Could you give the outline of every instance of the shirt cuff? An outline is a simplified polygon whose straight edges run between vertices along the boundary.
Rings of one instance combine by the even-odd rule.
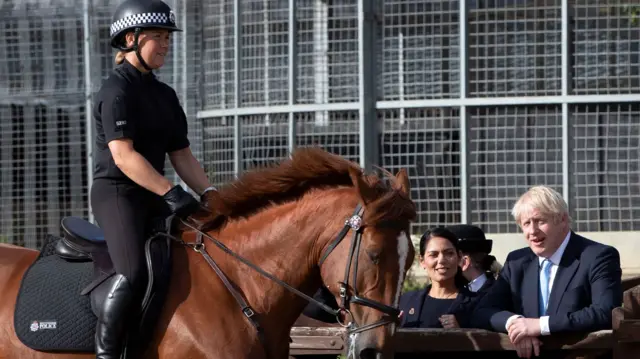
[[[549,316],[544,316],[539,318],[540,329],[541,335],[548,335],[550,334],[549,323]]]
[[[208,187],[202,192],[201,196],[203,195],[209,191],[217,191],[217,188],[213,186],[209,186],[211,187]]]
[[[513,320],[523,317],[522,315],[513,315],[507,319],[505,326],[505,331],[506,329],[508,333],[508,328]]]

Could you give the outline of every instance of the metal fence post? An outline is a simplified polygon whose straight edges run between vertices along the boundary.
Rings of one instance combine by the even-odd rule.
[[[241,106],[241,65],[242,43],[241,0],[234,0],[234,75],[235,85],[234,108],[237,109]],[[237,112],[234,116],[233,142],[234,164],[234,173],[236,177],[239,176],[242,171],[242,154],[241,143],[242,139],[241,132],[241,120]]]
[[[373,165],[379,162],[379,134],[376,105],[376,94],[377,90],[376,81],[377,75],[376,68],[377,56],[376,45],[378,13],[377,8],[377,1],[371,0],[358,0],[358,63],[359,85],[359,142],[360,164],[365,170],[370,171]]]
[[[297,31],[296,10],[296,0],[289,0],[288,5],[288,103],[290,107],[297,102],[297,51]],[[293,111],[289,111],[288,116],[288,151],[290,155],[293,152],[296,146],[296,130],[295,115]]]
[[[181,63],[181,89],[183,106],[183,110],[188,120],[189,112],[188,86],[189,72],[188,59],[187,52],[188,36],[190,35],[188,23],[187,10],[188,12],[187,0],[181,0],[181,20],[183,32],[181,35]],[[178,176],[180,180],[180,185],[187,191],[188,187],[184,180]],[[179,61],[174,62],[174,68],[175,68]],[[174,77],[174,83],[178,83]]]
[[[569,112],[569,104],[566,98],[570,95],[571,89],[571,51],[571,35],[569,9],[569,5],[568,0],[561,0],[561,19],[562,23],[561,28],[561,94],[563,101],[561,105],[562,123],[562,186],[563,196],[568,206],[568,210],[571,215],[574,209],[574,201],[571,192],[571,177],[570,166],[572,161],[571,124],[571,120]]]
[[[91,0],[83,0],[83,20],[84,42],[84,62],[85,92],[85,118],[86,122],[85,126],[86,146],[87,184],[87,193],[90,193],[93,177],[93,132],[92,109],[92,87],[91,64],[91,58],[92,54],[91,47],[92,42],[91,29]],[[87,207],[88,220],[93,223],[93,215],[91,205],[90,196],[88,196]]]
[[[469,113],[468,108],[465,102],[468,96],[468,86],[469,82],[468,71],[468,59],[469,55],[468,50],[468,5],[467,0],[459,0],[459,44],[460,48],[459,52],[460,74],[460,95],[461,105],[459,109],[460,113],[460,180],[461,202],[461,223],[470,224],[472,220],[471,215],[471,204],[469,192],[470,166],[470,134]]]

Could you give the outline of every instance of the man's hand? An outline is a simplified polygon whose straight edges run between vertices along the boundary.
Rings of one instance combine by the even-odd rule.
[[[520,341],[526,337],[537,337],[541,334],[540,323],[538,318],[517,318],[512,321],[507,329],[509,337],[512,343],[516,345]]]
[[[518,357],[521,358],[531,358],[533,353],[536,357],[540,357],[540,347],[542,343],[538,338],[534,337],[524,337],[515,345]]]

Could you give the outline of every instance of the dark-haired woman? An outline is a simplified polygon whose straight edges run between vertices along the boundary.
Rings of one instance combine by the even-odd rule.
[[[428,231],[421,237],[419,247],[420,255],[419,260],[422,267],[426,270],[431,283],[424,289],[404,293],[400,299],[400,308],[403,312],[400,326],[416,328],[447,328],[468,327],[472,308],[475,302],[476,294],[467,289],[467,281],[462,274],[459,264],[461,256],[458,238],[450,231],[444,228],[439,227]]]

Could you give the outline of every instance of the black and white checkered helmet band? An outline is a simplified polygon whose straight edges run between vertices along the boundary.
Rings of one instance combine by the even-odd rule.
[[[123,18],[116,21],[110,26],[110,36],[112,36],[116,33],[123,29],[134,27],[142,25],[160,25],[175,26],[175,18],[165,13],[140,13]]]

